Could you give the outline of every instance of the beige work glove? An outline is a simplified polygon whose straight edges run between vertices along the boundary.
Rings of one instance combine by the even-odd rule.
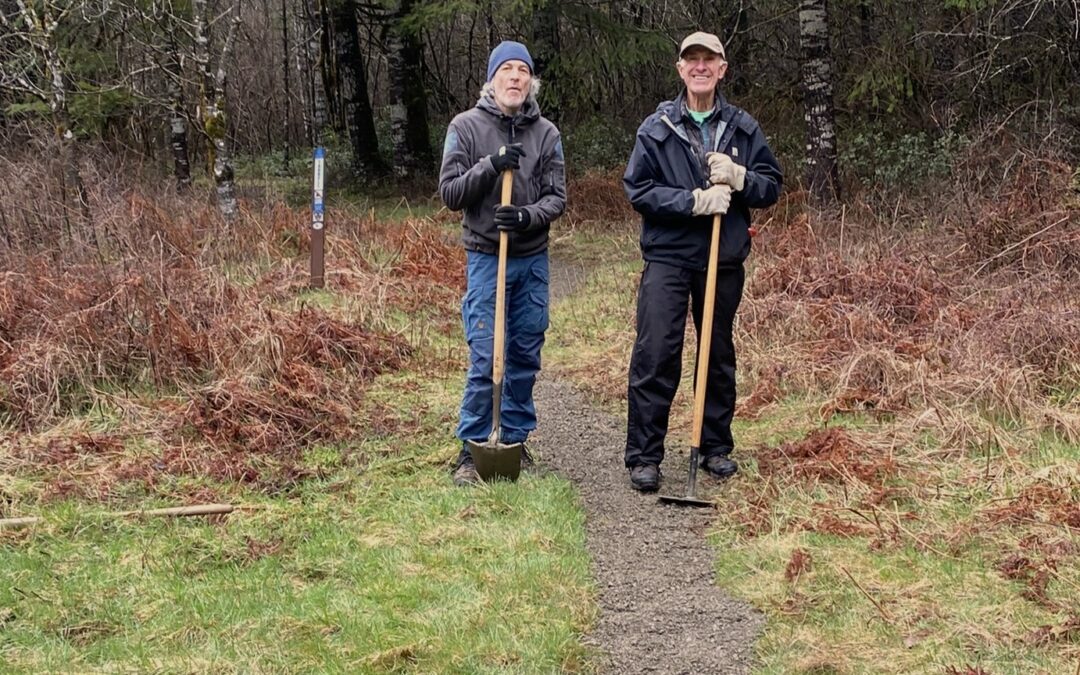
[[[744,189],[746,168],[734,162],[728,155],[723,153],[712,152],[705,155],[710,169],[710,175],[709,179],[711,183],[729,185],[734,191],[740,191]]]
[[[713,185],[706,189],[700,188],[693,190],[694,204],[691,213],[696,216],[703,215],[723,214],[727,212],[730,205],[732,190],[728,185]]]

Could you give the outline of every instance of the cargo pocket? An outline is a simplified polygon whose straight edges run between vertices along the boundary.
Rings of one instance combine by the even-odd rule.
[[[485,285],[477,285],[468,289],[462,301],[462,317],[464,330],[467,343],[472,344],[475,340],[492,339],[494,332],[493,322],[494,314],[494,295]]]
[[[526,327],[522,330],[527,333],[540,334],[544,333],[549,327],[549,271],[546,264],[536,264],[530,269],[531,281],[529,295],[529,309]]]

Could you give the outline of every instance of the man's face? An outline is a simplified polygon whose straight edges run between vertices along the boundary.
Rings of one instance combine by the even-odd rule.
[[[703,47],[696,46],[688,49],[682,56],[677,64],[680,76],[690,93],[696,95],[714,95],[718,82],[723,78],[728,64],[717,54]]]
[[[527,64],[519,60],[511,60],[502,64],[493,75],[492,82],[496,103],[505,110],[517,110],[522,106],[529,92],[531,84],[531,72]]]

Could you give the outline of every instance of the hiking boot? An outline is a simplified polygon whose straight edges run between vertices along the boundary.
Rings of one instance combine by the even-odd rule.
[[[471,456],[465,456],[459,462],[453,473],[453,481],[456,486],[464,486],[477,484],[481,480]]]
[[[658,465],[644,464],[633,466],[630,470],[630,481],[633,489],[643,492],[654,492],[658,490],[661,476]]]
[[[712,455],[702,459],[700,463],[700,467],[713,477],[721,480],[729,478],[737,473],[738,469],[738,464],[726,455]]]
[[[535,467],[535,462],[529,449],[527,444],[522,443],[521,456],[521,466],[523,470],[529,470]]]

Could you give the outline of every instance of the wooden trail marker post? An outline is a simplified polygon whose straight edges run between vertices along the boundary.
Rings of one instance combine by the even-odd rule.
[[[314,288],[324,288],[324,248],[325,244],[324,217],[324,183],[325,149],[317,146],[314,151],[311,234],[310,286]]]

